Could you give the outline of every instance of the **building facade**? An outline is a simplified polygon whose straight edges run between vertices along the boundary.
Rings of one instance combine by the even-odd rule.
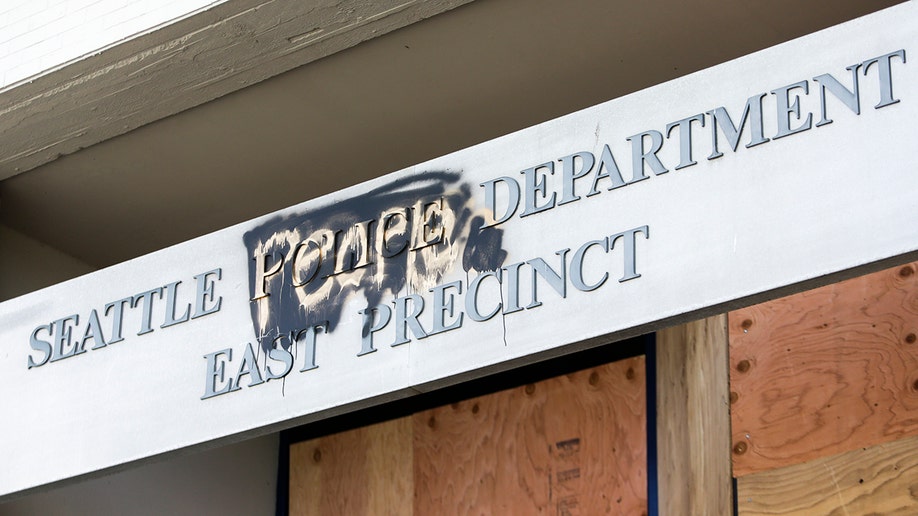
[[[914,152],[909,144],[915,4],[848,2],[802,8],[796,4],[557,2],[504,1],[115,3],[74,1],[13,3],[1,14],[3,85],[0,91],[0,275],[4,405],[8,412],[1,513],[429,513],[441,511],[504,513],[804,514],[837,510],[913,513],[914,439],[918,433],[915,260],[918,256],[909,199],[916,190]],[[817,470],[835,482],[800,492]]]

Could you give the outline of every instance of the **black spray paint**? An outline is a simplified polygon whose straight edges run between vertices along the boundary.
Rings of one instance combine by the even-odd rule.
[[[371,265],[334,275],[320,274],[315,280],[300,287],[291,286],[289,263],[270,280],[270,295],[250,303],[253,326],[262,350],[266,352],[272,348],[276,337],[316,325],[324,325],[326,333],[333,331],[341,319],[344,301],[355,294],[363,295],[367,306],[377,306],[387,296],[392,297],[403,291],[416,291],[434,286],[461,261],[463,270],[480,272],[500,269],[508,256],[502,245],[502,230],[492,227],[481,229],[483,217],[473,206],[470,184],[460,182],[460,174],[453,172],[427,172],[397,180],[364,194],[330,205],[296,214],[275,217],[245,234],[244,241],[249,257],[249,296],[254,296],[256,277],[255,254],[260,251],[276,259],[288,256],[294,246],[308,236],[327,229],[347,229],[363,221],[375,219],[388,210],[411,206],[420,200],[443,199],[444,217],[452,217],[442,241],[418,252],[405,249],[391,257],[376,256]],[[370,231],[370,247],[376,246],[375,231]],[[291,344],[288,339],[281,339],[281,345],[287,349]],[[443,221],[435,220],[430,223],[435,226]]]

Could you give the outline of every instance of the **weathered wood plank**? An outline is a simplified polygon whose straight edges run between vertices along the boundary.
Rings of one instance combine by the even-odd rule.
[[[918,273],[918,262],[735,311],[730,313],[730,339],[734,473],[739,477],[918,434]]]
[[[415,514],[442,514],[444,509],[453,514],[641,514],[646,511],[646,402],[644,357],[637,357],[419,413],[414,416],[415,458]]]
[[[727,515],[732,511],[732,488],[730,450],[730,425],[728,401],[728,347],[726,314],[666,329],[657,333],[657,426],[659,505],[660,515]]]
[[[412,422],[410,416],[295,444],[290,447],[289,509],[291,515],[411,515],[414,490],[412,460]]]
[[[738,494],[739,514],[745,516],[768,515],[812,515],[845,516],[882,514],[907,516],[918,514],[918,437],[912,437],[787,467],[749,475],[738,479]]]

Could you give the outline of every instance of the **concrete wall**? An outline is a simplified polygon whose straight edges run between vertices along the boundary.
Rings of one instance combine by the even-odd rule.
[[[16,499],[0,505],[0,513],[6,516],[56,514],[98,516],[130,514],[135,516],[152,515],[269,515],[274,514],[277,472],[278,438],[276,434],[216,449],[172,459],[85,481]]]
[[[93,272],[95,268],[52,247],[0,224],[0,302],[82,275]]]

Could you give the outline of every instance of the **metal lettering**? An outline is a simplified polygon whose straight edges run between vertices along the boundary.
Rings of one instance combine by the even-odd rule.
[[[500,284],[501,280],[501,269],[496,271],[486,272],[476,276],[470,283],[465,298],[465,311],[472,320],[478,322],[487,321],[501,311],[503,304],[499,302],[495,308],[486,315],[482,315],[478,308],[477,300],[479,288],[482,281],[488,277],[494,277]]]
[[[293,337],[293,342],[297,347],[301,341],[301,337],[305,334],[305,339],[303,353],[304,358],[303,363],[303,367],[298,371],[303,372],[318,368],[316,361],[316,338],[317,334],[320,329],[324,331],[327,327],[327,323],[320,325],[314,325],[299,331]]]
[[[41,366],[48,362],[52,354],[52,345],[47,341],[39,339],[38,336],[39,331],[44,330],[48,333],[48,337],[51,338],[52,324],[39,326],[34,329],[30,337],[30,347],[34,350],[43,353],[44,357],[37,361],[33,359],[32,355],[28,355],[28,369]]]
[[[233,383],[236,384],[229,390],[234,391],[241,389],[241,378],[246,375],[249,375],[249,387],[251,387],[264,383],[264,380],[259,369],[255,354],[251,343],[247,343],[242,362],[235,379]]]
[[[750,126],[751,135],[750,143],[745,146],[748,148],[768,142],[770,140],[764,137],[764,131],[762,113],[762,99],[767,94],[763,93],[748,98],[740,122],[739,126],[734,125],[731,117],[724,107],[719,107],[706,113],[712,118],[711,126],[712,152],[708,157],[709,161],[724,156],[719,150],[717,128],[720,127],[731,146],[732,150],[736,151],[747,120],[751,119]]]
[[[124,304],[132,302],[133,298],[129,297],[106,304],[104,308],[104,314],[108,315],[109,311],[113,309],[112,322],[112,336],[108,343],[110,344],[119,342],[123,340],[122,331],[124,308]]]
[[[831,123],[833,120],[827,117],[826,96],[826,91],[830,92],[847,107],[858,116],[860,113],[859,92],[858,71],[861,65],[859,63],[846,68],[852,75],[853,90],[849,90],[831,75],[827,74],[818,75],[812,79],[820,85],[821,120],[815,124],[818,127]]]
[[[636,233],[644,233],[645,239],[649,239],[649,229],[647,225],[625,231],[608,237],[609,243],[609,251],[613,250],[618,239],[622,238],[624,242],[624,275],[618,280],[620,283],[640,277],[641,275],[636,272]]]
[[[461,327],[463,320],[463,314],[461,311],[452,323],[446,324],[447,314],[450,318],[454,317],[454,293],[447,293],[447,289],[456,288],[456,294],[462,294],[462,281],[455,281],[434,287],[430,291],[433,295],[433,320],[432,329],[430,335],[436,334],[455,329]]]
[[[196,283],[195,310],[191,318],[194,319],[219,311],[222,303],[222,296],[215,298],[214,289],[215,281],[222,279],[222,268],[217,268],[195,276]],[[212,303],[212,306],[207,307],[207,302]],[[211,276],[216,276],[215,280],[209,278]]]
[[[205,392],[201,399],[202,400],[230,392],[233,388],[233,380],[231,377],[226,385],[217,390],[217,383],[224,383],[225,371],[225,364],[232,359],[232,349],[229,348],[204,355],[207,362],[205,380]],[[223,355],[227,358],[221,361],[217,358]]]
[[[598,289],[606,282],[609,276],[608,272],[604,272],[602,277],[598,282],[591,285],[587,284],[583,278],[583,262],[587,250],[594,246],[601,246],[607,254],[609,251],[609,238],[601,240],[593,240],[584,244],[573,254],[570,265],[570,276],[572,285],[579,290],[586,292]]]
[[[692,158],[692,139],[691,122],[699,122],[702,128],[705,124],[705,115],[702,113],[667,124],[666,129],[666,137],[669,139],[674,128],[678,127],[679,131],[680,151],[680,163],[675,167],[675,171],[697,164]]]
[[[427,338],[428,334],[422,327],[417,319],[424,307],[424,301],[422,297],[416,294],[409,294],[394,300],[395,312],[395,340],[391,345],[393,347],[407,343],[410,341],[407,335],[408,328],[417,339]],[[410,300],[412,308],[409,313],[408,306]]]
[[[808,81],[799,81],[799,82],[776,89],[771,92],[776,97],[777,115],[777,124],[778,130],[773,139],[777,139],[797,133],[808,130],[812,127],[812,113],[808,113],[804,122],[800,125],[794,128],[790,128],[790,115],[793,114],[798,122],[801,118],[800,107],[800,96],[795,94],[793,102],[789,102],[789,94],[791,90],[798,89],[802,89],[804,94],[808,94]]]
[[[632,145],[632,179],[629,183],[634,183],[648,178],[644,172],[644,163],[649,164],[652,172],[656,175],[660,175],[669,172],[657,156],[657,152],[661,150],[663,143],[663,135],[658,131],[654,130],[650,130],[626,138]],[[645,150],[644,145],[644,139],[648,135],[651,139],[651,146],[650,150]]]
[[[254,259],[256,263],[255,270],[256,277],[254,283],[254,289],[252,301],[268,296],[267,287],[266,283],[268,279],[279,272],[282,268],[284,260],[282,256],[270,269],[266,269],[266,252],[256,252]],[[274,257],[273,251],[271,256]]]
[[[181,317],[176,318],[175,315],[177,287],[182,281],[175,281],[175,282],[168,284],[163,287],[165,290],[164,296],[166,300],[165,317],[164,322],[159,328],[165,328],[177,324],[188,321],[190,316],[191,305],[186,303],[185,311]]]
[[[479,184],[485,189],[485,206],[490,214],[490,221],[486,220],[480,229],[482,229],[499,224],[504,222],[513,216],[517,210],[520,198],[520,187],[515,179],[505,176],[487,181]],[[496,184],[499,182],[507,185],[507,202],[506,207],[500,217],[497,216],[497,203]]]
[[[880,101],[875,107],[876,109],[900,102],[893,96],[892,75],[891,66],[892,58],[898,56],[901,60],[903,64],[907,62],[904,48],[900,50],[874,58],[867,60],[862,63],[864,67],[864,76],[866,76],[871,66],[875,63],[877,64],[880,84],[880,91],[881,97]]]
[[[371,264],[369,235],[371,234],[370,227],[376,220],[371,219],[356,223],[344,233],[344,237],[336,247],[335,254],[335,275],[365,267]],[[337,233],[343,232],[336,232],[336,243],[338,242]]]
[[[291,285],[294,287],[300,287],[306,285],[316,277],[320,269],[323,255],[321,246],[311,239],[307,239],[296,244],[291,253]],[[303,250],[309,251],[310,244],[313,248],[315,253],[308,263],[309,267],[305,268],[305,276],[301,275],[304,268],[300,266],[300,261],[304,256]]]
[[[82,350],[72,342],[72,327],[79,324],[79,316],[76,314],[56,320],[51,324],[54,331],[52,354],[50,361],[54,362],[83,353],[86,350]],[[65,350],[71,346],[74,346],[68,350]]]
[[[592,169],[595,163],[595,158],[592,153],[584,151],[565,156],[559,159],[562,164],[562,195],[561,200],[556,204],[561,205],[579,200],[581,197],[575,194],[575,181],[587,175]],[[579,172],[575,166],[578,159],[580,163]]]
[[[520,305],[519,280],[519,269],[526,262],[520,262],[503,267],[502,270],[506,271],[507,275],[505,276],[507,288],[507,301],[503,313],[506,314],[517,312],[523,309]]]
[[[275,373],[270,364],[266,365],[265,375],[266,381],[283,378],[292,370],[293,364],[293,356],[291,352],[283,347],[282,340],[289,337],[286,335],[279,335],[272,341],[272,346],[267,353],[267,358],[283,364],[283,368],[280,373]]]
[[[362,346],[360,351],[356,356],[362,356],[377,351],[373,344],[373,334],[387,325],[391,318],[392,310],[386,305],[380,304],[373,308],[364,309],[357,312],[363,315]],[[378,320],[374,325],[375,315],[379,314]]]
[[[554,175],[554,162],[548,162],[526,169],[520,172],[525,176],[525,187],[524,210],[519,217],[524,217],[554,208],[556,195],[553,191],[549,197],[546,193],[546,175],[538,173],[541,169],[547,169],[550,175]],[[537,195],[548,200],[543,204],[537,204]]]
[[[413,233],[413,244],[411,250],[416,250],[439,243],[443,240],[445,232],[443,213],[443,199],[441,198],[436,201],[425,203],[420,201],[416,203],[414,210]]]
[[[600,193],[597,187],[600,179],[607,178],[613,183],[608,189],[609,191],[628,185],[623,179],[618,166],[608,144],[604,145],[596,175],[594,177],[591,189],[587,194],[587,197],[595,195]],[[608,173],[603,173],[604,168]]]
[[[408,222],[408,211],[406,207],[400,209],[388,211],[383,214],[377,227],[377,235],[376,239],[380,254],[385,258],[391,258],[399,254],[407,248],[409,243]],[[397,231],[393,236],[390,232],[390,230]],[[394,247],[390,244],[394,241]]]
[[[553,269],[541,258],[535,258],[526,262],[531,267],[531,288],[532,302],[525,308],[529,309],[541,306],[542,303],[538,300],[537,277],[541,276],[562,298],[566,298],[566,256],[570,249],[565,249],[555,252],[561,259],[560,269],[560,274]]]
[[[108,344],[105,342],[97,312],[94,308],[90,313],[88,320],[87,327],[79,344],[79,347],[82,351],[85,347],[86,341],[91,338],[95,343],[91,349],[95,350],[106,346]]]
[[[141,328],[137,335],[141,335],[149,333],[153,331],[152,326],[152,315],[153,295],[162,296],[162,287],[158,287],[136,295],[133,298],[131,307],[136,308],[142,300],[144,301],[143,306],[141,320]]]

